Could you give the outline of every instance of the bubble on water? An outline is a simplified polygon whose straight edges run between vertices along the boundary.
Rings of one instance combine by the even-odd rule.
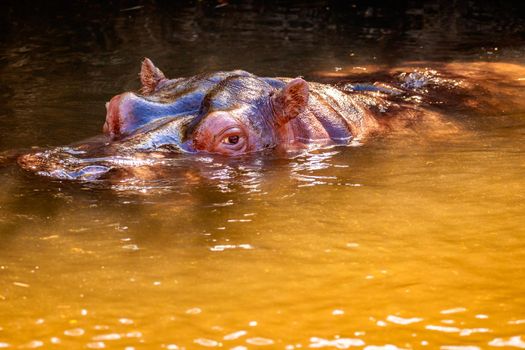
[[[0,343],[0,348],[6,348],[10,347],[10,344],[9,343],[1,342]]]
[[[514,347],[521,348],[525,349],[525,341],[522,340],[521,336],[513,336],[509,338],[496,338],[489,342],[490,347],[491,346],[500,347]]]
[[[209,347],[213,347],[220,346],[220,343],[214,340],[205,338],[198,338],[194,340],[194,343],[198,344],[202,346]]]
[[[52,344],[57,344],[61,343],[61,342],[60,338],[56,337],[52,337],[51,336],[50,341]]]
[[[237,346],[233,348],[230,349],[232,350],[247,350],[247,347],[240,345],[241,346]]]
[[[403,318],[398,316],[392,315],[388,315],[386,319],[388,321],[392,323],[402,325],[406,325],[415,323],[420,322],[424,319],[416,317],[410,318]]]
[[[386,327],[387,325],[388,324],[384,321],[380,320],[379,319],[376,323],[377,326],[382,327]]]
[[[440,347],[440,350],[481,350],[481,348],[477,346],[471,346],[453,345],[445,345]]]
[[[385,344],[387,345],[380,345],[382,346],[374,345],[369,345],[364,348],[364,350],[400,350],[403,348],[400,348],[394,345],[390,344]]]
[[[489,317],[488,315],[482,314],[479,314],[475,315],[475,318],[482,319],[488,319]]]
[[[336,316],[340,315],[344,315],[345,312],[344,311],[339,309],[336,309],[332,311],[332,315]]]
[[[243,330],[240,330],[226,335],[222,338],[225,340],[234,340],[239,338],[247,334],[247,331]]]
[[[364,346],[365,342],[361,339],[345,338],[341,338],[333,340],[330,340],[317,337],[311,337],[309,347],[311,348],[334,347],[338,349],[346,349],[350,347],[357,346]]]
[[[253,327],[257,326],[258,322],[257,324],[257,321],[251,321],[247,324],[251,327]]]
[[[175,344],[169,344],[165,347],[169,350],[179,350],[180,348]]]
[[[85,334],[85,330],[81,328],[75,328],[73,329],[65,330],[64,333],[64,335],[74,337],[81,336]]]
[[[86,316],[88,314],[88,310],[84,309],[81,310],[81,315],[84,316]]]
[[[36,320],[35,323],[36,325],[40,325],[45,323],[45,320],[41,318],[40,318]]]
[[[106,347],[105,343],[103,342],[93,342],[86,344],[86,347],[92,349],[102,349]]]
[[[274,341],[271,339],[259,337],[254,337],[246,340],[247,343],[253,345],[261,346],[265,346],[274,344]]]

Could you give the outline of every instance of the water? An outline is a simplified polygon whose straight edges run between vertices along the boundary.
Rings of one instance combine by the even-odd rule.
[[[0,170],[0,348],[196,349],[205,347],[290,349],[305,348],[347,348],[384,349],[411,348],[472,349],[525,347],[525,182],[525,115],[510,111],[469,118],[459,112],[450,117],[461,125],[459,132],[438,137],[422,130],[379,137],[363,145],[314,151],[289,157],[262,155],[230,161],[212,157],[182,158],[168,168],[171,178],[108,184],[69,183],[30,176],[12,165]],[[112,6],[85,4],[40,5],[9,4],[1,43],[0,108],[1,150],[70,143],[100,132],[105,102],[114,94],[139,87],[136,77],[141,56],[150,56],[169,76],[190,75],[203,70],[243,68],[258,74],[322,78],[319,73],[374,62],[396,66],[410,60],[447,61],[452,59],[516,61],[523,53],[521,14],[517,9],[438,4],[393,9],[384,4],[369,8],[358,2],[354,13],[351,5],[324,3],[322,7],[251,3],[214,8],[215,2],[186,5],[128,3]],[[456,19],[451,31],[445,18],[452,13]]]

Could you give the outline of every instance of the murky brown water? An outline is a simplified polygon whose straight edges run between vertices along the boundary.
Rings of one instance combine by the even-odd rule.
[[[424,132],[388,135],[361,146],[322,150],[287,158],[264,155],[229,161],[212,157],[182,158],[172,169],[176,177],[161,181],[105,185],[58,182],[31,176],[10,165],[0,170],[0,348],[125,349],[196,349],[208,347],[288,349],[309,348],[420,349],[466,350],[492,348],[525,348],[525,115],[511,112],[468,119],[457,115],[465,130],[449,137],[431,138]],[[473,35],[468,29],[477,20],[467,17],[447,41],[419,50],[415,39],[444,32],[439,29],[405,28],[400,37],[388,38],[391,22],[365,22],[363,29],[349,28],[332,11],[324,21],[337,27],[332,31],[315,22],[319,12],[249,5],[238,7],[178,7],[162,4],[119,13],[119,8],[97,9],[75,17],[52,9],[37,16],[12,4],[7,33],[2,41],[0,117],[1,150],[72,142],[98,133],[104,117],[104,102],[112,95],[137,86],[135,73],[141,56],[152,56],[171,76],[192,74],[200,70],[242,68],[266,75],[315,76],[315,72],[360,64],[375,56],[384,63],[392,59],[390,49],[400,44],[401,60],[491,57],[490,51],[503,61],[524,50],[510,29],[498,52],[485,49],[480,40],[492,41],[494,37]],[[230,27],[232,13],[245,16],[241,30]],[[373,43],[386,35],[383,50]],[[406,9],[408,21],[414,9]],[[296,23],[298,12],[304,21]]]

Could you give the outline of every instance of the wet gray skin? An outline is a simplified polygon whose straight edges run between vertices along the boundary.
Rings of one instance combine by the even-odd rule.
[[[24,169],[39,175],[58,179],[90,181],[108,179],[125,169],[129,170],[137,167],[146,166],[154,167],[161,165],[166,155],[186,152],[182,146],[182,142],[185,130],[190,121],[196,116],[193,115],[172,117],[169,116],[155,121],[139,129],[132,135],[122,140],[112,141],[106,136],[99,136],[73,145],[48,149],[25,154],[18,158],[18,164]]]

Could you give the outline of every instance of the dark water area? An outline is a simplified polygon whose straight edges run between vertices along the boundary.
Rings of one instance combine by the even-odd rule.
[[[137,74],[141,58],[148,57],[172,77],[187,76],[206,71],[242,69],[264,76],[302,76],[315,79],[315,72],[353,65],[385,63],[393,66],[406,61],[491,60],[521,61],[525,30],[523,5],[518,2],[458,2],[438,1],[422,4],[418,2],[309,2],[289,4],[282,2],[259,2],[219,3],[206,1],[188,2],[106,2],[60,1],[54,2],[8,1],[2,3],[0,51],[2,124],[2,148],[66,143],[98,133],[105,112],[103,103],[118,92],[138,88]]]
[[[475,350],[489,348],[525,348],[525,116],[523,109],[501,108],[472,118],[459,108],[448,112],[459,129],[437,135],[417,129],[376,138],[369,142],[284,156],[267,153],[232,159],[206,155],[176,157],[158,167],[137,167],[137,179],[114,183],[61,181],[29,174],[7,160],[0,163],[0,348],[53,348],[186,349],[220,347],[235,349],[267,348],[272,349],[327,348]],[[0,2],[0,152],[72,143],[101,133],[106,113],[104,104],[115,94],[140,88],[138,75],[142,58],[149,57],[171,78],[218,70],[243,69],[261,76],[304,76],[307,80],[336,82],[347,73],[370,67],[394,68],[418,61],[432,67],[462,62],[453,69],[474,69],[479,62],[500,63],[498,78],[479,68],[469,77],[477,82],[517,88],[497,105],[517,105],[525,82],[525,5],[519,1],[237,1],[21,1]]]

